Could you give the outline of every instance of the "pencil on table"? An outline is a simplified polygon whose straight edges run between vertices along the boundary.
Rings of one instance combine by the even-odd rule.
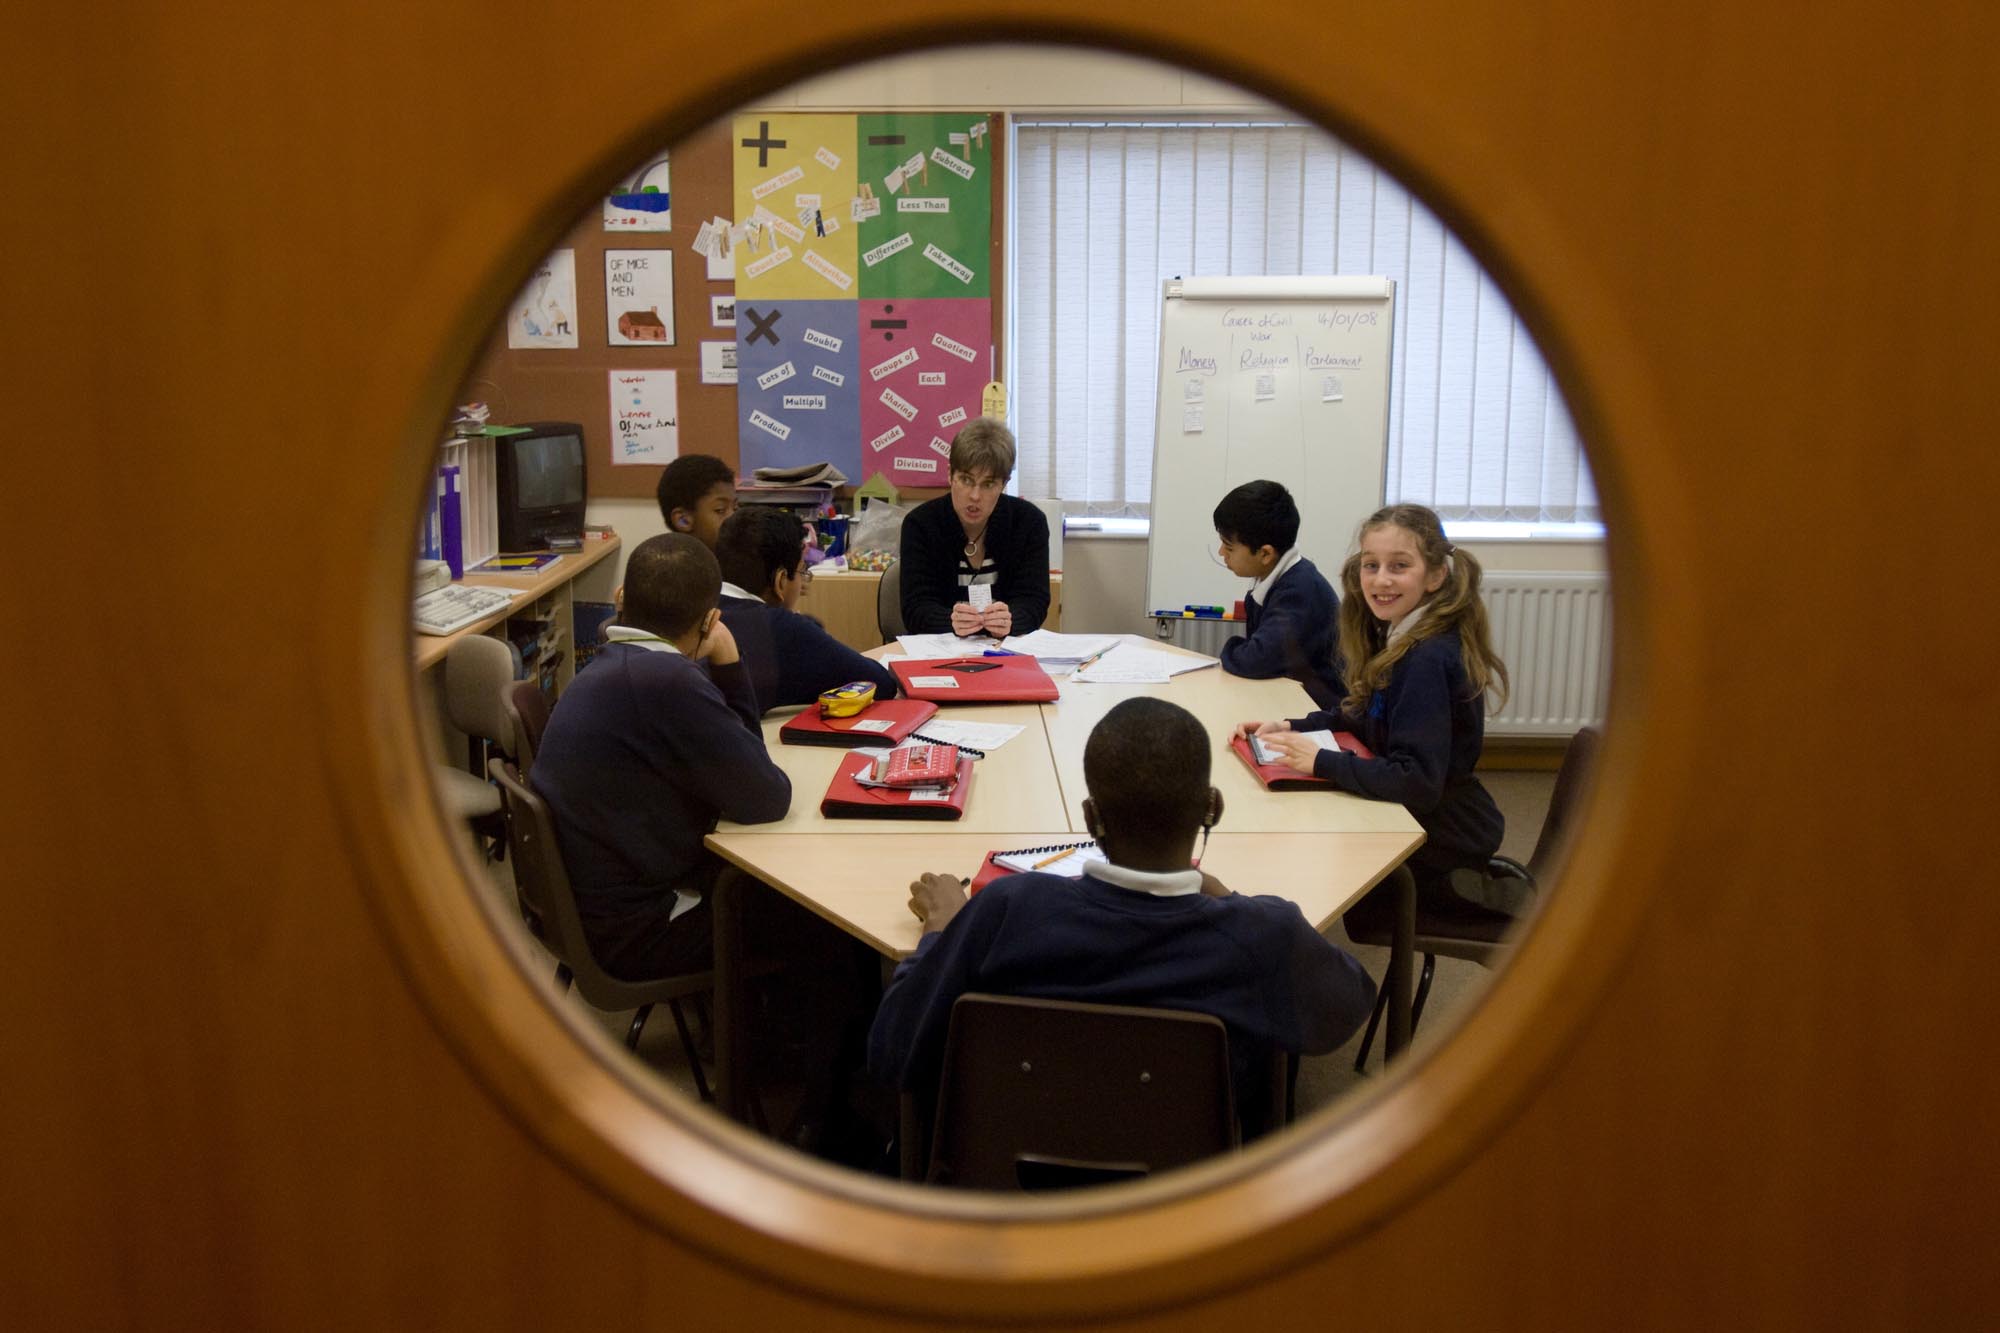
[[[1032,870],[1040,870],[1074,853],[1075,848],[1066,848],[1036,862],[1032,866]]]

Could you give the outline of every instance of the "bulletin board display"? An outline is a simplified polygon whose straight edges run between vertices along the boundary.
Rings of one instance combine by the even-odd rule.
[[[947,482],[945,456],[958,424],[978,414],[983,386],[998,375],[996,348],[996,117],[969,113],[742,115],[733,124],[734,207],[742,237],[737,246],[738,447],[742,470],[830,461],[855,483],[882,474],[899,487],[938,488]]]
[[[734,388],[702,383],[702,343],[710,342],[734,352],[735,329],[714,324],[714,297],[733,297],[733,282],[709,282],[707,261],[689,248],[700,220],[730,211],[728,127],[719,123],[649,156],[619,184],[630,188],[623,207],[608,198],[587,203],[576,226],[552,248],[574,272],[567,345],[509,346],[520,340],[521,309],[557,338],[548,300],[535,301],[536,276],[517,293],[459,392],[459,401],[485,401],[495,421],[570,420],[582,424],[588,450],[588,487],[591,497],[647,497],[654,494],[662,466],[680,452],[706,452],[736,462]],[[548,289],[566,293],[560,270]],[[670,200],[634,198],[641,188]],[[614,452],[631,460],[614,463]]]
[[[457,401],[484,400],[496,421],[572,420],[582,424],[589,450],[588,489],[592,498],[650,498],[664,464],[684,452],[719,456],[745,477],[756,467],[832,460],[856,484],[877,472],[917,494],[947,484],[942,458],[960,412],[976,417],[983,384],[1002,375],[998,360],[1004,179],[998,116],[927,112],[889,115],[758,115],[725,118],[634,164],[525,277],[459,389]],[[799,195],[817,194],[826,234],[789,242],[792,260],[750,273],[780,233],[765,223],[755,249],[737,239],[724,266],[693,249],[702,224],[721,219],[733,233],[763,211],[798,228]],[[766,166],[740,140],[761,136],[804,141],[804,162],[793,161],[793,145],[765,151]],[[914,154],[921,140],[926,162],[887,193],[887,177]],[[800,177],[752,199],[747,191],[795,166]],[[872,264],[863,263],[862,238],[896,247]],[[880,214],[856,220],[852,201],[873,195]],[[964,279],[924,253],[931,246],[972,275]],[[969,178],[928,151],[938,147],[973,170]],[[821,273],[834,267],[849,276],[844,291]],[[876,379],[870,371],[916,350]]]

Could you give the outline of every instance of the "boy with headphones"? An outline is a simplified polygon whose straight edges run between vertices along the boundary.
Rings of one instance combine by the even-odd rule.
[[[869,1035],[869,1067],[876,1077],[922,1093],[935,1088],[952,1004],[966,992],[1181,1009],[1215,1015],[1227,1025],[1239,1107],[1262,1104],[1256,1071],[1273,1048],[1316,1054],[1336,1050],[1370,1013],[1376,988],[1357,961],[1313,930],[1295,904],[1277,897],[1236,895],[1194,865],[1196,834],[1214,827],[1223,811],[1221,794],[1209,784],[1211,741],[1198,720],[1178,705],[1143,696],[1117,704],[1092,731],[1084,752],[1086,825],[1108,859],[1076,880],[1034,871],[997,878],[970,900],[956,875],[928,874],[911,885],[910,907],[925,927],[917,949],[896,968]]]

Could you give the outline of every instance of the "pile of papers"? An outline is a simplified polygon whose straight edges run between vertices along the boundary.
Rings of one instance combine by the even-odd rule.
[[[950,634],[907,634],[898,637],[898,643],[910,657],[925,659],[977,656],[984,652],[1003,651],[1035,657],[1045,670],[1071,669],[1086,659],[1109,650],[1121,641],[1121,635],[1067,635],[1047,630],[1038,630],[1026,635],[1009,637],[999,642],[980,636],[963,638]]]
[[[1163,651],[1131,640],[1124,640],[1100,658],[1072,673],[1071,680],[1084,683],[1113,684],[1165,683],[1175,675],[1216,665],[1219,659],[1205,655]]]

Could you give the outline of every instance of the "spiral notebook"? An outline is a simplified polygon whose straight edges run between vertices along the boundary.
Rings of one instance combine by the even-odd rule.
[[[1008,874],[1032,871],[1060,875],[1066,878],[1081,878],[1091,865],[1105,863],[1107,858],[1093,840],[1071,841],[989,853],[969,886],[969,893],[976,893],[992,880]]]

